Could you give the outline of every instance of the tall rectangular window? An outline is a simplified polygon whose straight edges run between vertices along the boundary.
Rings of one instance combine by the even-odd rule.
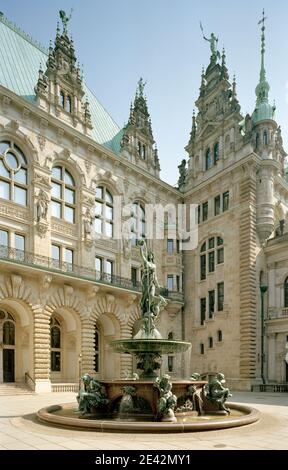
[[[227,211],[229,208],[229,191],[225,191],[227,192],[223,193],[223,212]]]
[[[68,271],[72,271],[73,270],[74,254],[73,250],[66,248],[65,249],[65,258],[66,268]]]
[[[197,221],[199,225],[201,221],[201,208],[200,203],[197,207]]]
[[[109,260],[106,260],[105,267],[105,272],[107,275],[108,280],[111,282],[112,280],[113,273],[114,269],[114,265],[113,261]]]
[[[173,254],[174,250],[174,240],[172,239],[167,239],[167,253],[171,255]]]
[[[4,257],[4,258],[8,257],[8,252],[9,236],[8,232],[3,230],[0,230],[0,257]]]
[[[203,222],[207,220],[208,218],[208,201],[202,204],[202,220]]]
[[[0,244],[1,246],[8,247],[8,232],[3,230],[0,230]]]
[[[178,293],[180,290],[180,277],[178,274],[176,277],[176,287]]]
[[[209,341],[208,339],[209,344],[209,348],[213,348],[213,337],[209,337]]]
[[[218,330],[217,332],[217,336],[218,342],[222,342],[223,339],[222,330]]]
[[[209,265],[209,273],[214,272],[215,270],[215,252],[213,251],[208,253]]]
[[[206,298],[201,298],[200,301],[200,321],[201,325],[205,325],[204,324],[206,317]]]
[[[173,291],[173,275],[167,275],[167,287],[168,291]]]
[[[200,343],[200,354],[203,355],[204,355],[205,351],[204,344],[202,343]]]
[[[214,198],[214,215],[216,216],[220,214],[221,206],[221,204],[220,195],[219,195]]]
[[[218,311],[223,311],[224,307],[224,282],[222,282],[217,284],[217,295]]]
[[[178,255],[180,252],[180,241],[178,238],[176,241],[176,249]]]
[[[206,278],[206,255],[201,255],[200,258],[200,278],[201,280],[205,280]]]
[[[138,277],[138,269],[134,267],[131,267],[131,277],[132,285],[135,287],[137,285]]]
[[[102,279],[103,271],[103,259],[100,257],[95,257],[95,261],[96,279],[98,280]]]
[[[209,317],[210,319],[214,317],[213,316],[215,309],[215,291],[213,290],[214,291],[209,291]]]
[[[58,245],[52,244],[51,253],[52,258],[53,262],[52,263],[54,267],[59,268],[60,268],[60,247]]]
[[[168,372],[173,372],[173,367],[174,357],[172,356],[168,356]]]
[[[25,238],[23,235],[15,234],[14,242],[15,246],[15,256],[17,260],[22,261],[24,260],[25,250]]]
[[[219,248],[217,251],[217,264],[220,264],[224,262],[224,248],[222,247],[223,248]]]

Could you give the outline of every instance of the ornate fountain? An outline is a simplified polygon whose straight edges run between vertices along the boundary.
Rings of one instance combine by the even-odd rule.
[[[161,310],[166,306],[167,302],[161,295],[156,295],[156,289],[160,287],[157,278],[153,252],[147,250],[146,242],[142,241],[137,243],[140,247],[141,256],[143,261],[142,288],[142,295],[140,303],[141,317],[141,325],[139,330],[135,336],[131,339],[117,340],[110,343],[115,352],[132,354],[136,356],[137,360],[137,369],[142,370],[140,377],[142,379],[149,379],[157,377],[156,370],[160,369],[162,356],[164,354],[178,353],[186,351],[192,344],[188,342],[163,339],[160,333],[156,328],[155,322]]]
[[[231,393],[225,386],[224,374],[219,373],[214,376],[209,383],[200,379],[200,374],[194,373],[189,379],[173,380],[166,374],[158,376],[157,372],[161,367],[162,355],[167,354],[184,352],[192,345],[188,342],[163,339],[155,324],[157,318],[167,302],[157,291],[159,287],[153,253],[147,250],[146,242],[141,241],[139,245],[143,261],[142,294],[140,302],[141,318],[139,330],[132,339],[111,341],[111,345],[115,352],[135,355],[137,359],[137,369],[142,371],[140,377],[135,372],[131,378],[98,381],[87,373],[82,378],[82,384],[77,395],[78,409],[75,411],[75,403],[53,406],[39,410],[37,416],[42,421],[58,425],[99,430],[155,432],[177,432],[227,428],[252,423],[259,419],[259,412],[246,406],[231,404],[227,406],[226,402]],[[215,419],[214,414],[221,415]]]

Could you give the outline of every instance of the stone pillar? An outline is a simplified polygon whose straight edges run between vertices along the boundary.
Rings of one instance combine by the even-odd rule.
[[[126,374],[126,372],[130,374],[131,378],[132,377],[133,367],[133,360],[132,355],[128,354],[120,354],[120,378],[125,378]],[[131,329],[128,325],[126,325],[121,327],[121,339],[127,339],[132,338],[132,334]]]
[[[51,392],[50,369],[50,313],[38,307],[34,312],[34,371],[35,391],[38,393],[42,393]]]
[[[267,359],[268,367],[268,380],[272,382],[276,382],[276,369],[275,365],[276,365],[275,361],[276,357],[276,333],[272,333],[268,335],[268,355]]]
[[[95,347],[94,343],[95,329],[95,321],[91,318],[87,317],[83,317],[81,320],[81,326],[82,330],[81,335],[81,372],[79,366],[79,373],[83,374],[88,373],[90,374],[94,372],[94,363]]]

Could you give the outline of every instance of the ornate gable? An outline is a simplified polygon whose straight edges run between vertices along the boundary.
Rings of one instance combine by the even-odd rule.
[[[91,117],[89,108],[89,104],[85,96],[83,78],[76,58],[73,40],[68,35],[68,23],[70,19],[62,9],[59,13],[62,23],[62,34],[58,23],[57,26],[56,37],[54,42],[54,46],[50,43],[48,59],[46,63],[46,69],[44,73],[40,64],[39,75],[35,90],[39,105],[54,115],[85,133],[89,133],[92,129]]]

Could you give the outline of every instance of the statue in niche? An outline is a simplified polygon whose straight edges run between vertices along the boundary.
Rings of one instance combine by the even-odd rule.
[[[41,189],[38,195],[38,198],[36,206],[37,218],[37,222],[38,222],[44,219],[45,220],[47,220],[48,207],[49,199],[47,194]]]
[[[87,237],[91,234],[93,222],[93,217],[90,209],[88,208],[87,208],[85,213],[85,217],[83,221],[84,227],[84,233],[85,237]]]

